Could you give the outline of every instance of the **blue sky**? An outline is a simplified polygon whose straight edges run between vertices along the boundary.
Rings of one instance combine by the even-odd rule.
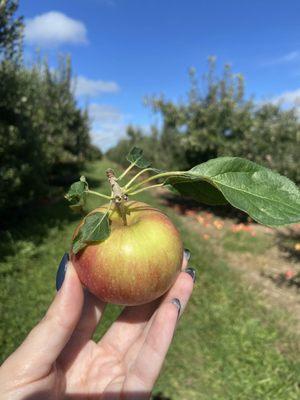
[[[94,141],[105,149],[114,144],[125,132],[125,127],[129,122],[146,128],[152,123],[158,123],[158,117],[143,105],[143,96],[164,93],[167,98],[177,100],[185,96],[188,89],[187,71],[191,66],[195,67],[200,75],[206,70],[208,55],[216,55],[220,69],[226,63],[230,63],[235,71],[245,75],[247,94],[254,95],[257,100],[279,100],[288,105],[300,102],[300,0],[277,1],[195,0],[35,0],[20,0],[19,13],[24,15],[26,23],[25,38],[25,60],[32,60],[35,48],[48,57],[50,64],[54,66],[59,53],[71,54],[74,72],[77,77],[77,95],[79,104],[83,105],[88,101],[93,122],[92,131]]]

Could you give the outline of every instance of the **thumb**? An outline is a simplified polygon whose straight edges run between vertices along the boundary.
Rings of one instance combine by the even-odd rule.
[[[13,363],[14,371],[16,366],[20,367],[19,370],[23,378],[27,378],[35,380],[42,376],[45,376],[50,370],[53,363],[57,358],[67,343],[80,318],[84,299],[82,286],[73,265],[69,262],[67,265],[66,275],[62,286],[48,310],[45,316],[40,322],[29,334],[25,340],[17,350],[7,359],[6,364]]]

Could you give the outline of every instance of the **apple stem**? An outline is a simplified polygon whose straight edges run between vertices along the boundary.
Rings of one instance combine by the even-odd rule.
[[[114,172],[111,168],[110,168],[106,170],[106,174],[112,190],[113,194],[115,200],[119,199],[119,201],[122,199],[123,195],[120,185],[117,183],[117,179]]]
[[[127,225],[126,212],[124,205],[124,203],[127,199],[127,196],[123,194],[123,192],[120,186],[117,182],[117,179],[114,172],[111,168],[110,168],[106,170],[106,174],[109,182],[111,186],[114,202],[123,220],[124,225]]]
[[[125,208],[124,203],[122,200],[121,203],[117,204],[116,205],[120,214],[122,218],[123,222],[123,223],[126,227],[127,225],[126,211]]]

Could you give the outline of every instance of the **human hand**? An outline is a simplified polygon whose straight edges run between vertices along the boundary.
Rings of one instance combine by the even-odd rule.
[[[118,318],[98,343],[92,340],[93,334],[104,312],[105,303],[83,289],[73,266],[64,256],[60,268],[64,269],[67,264],[66,272],[62,286],[55,297],[45,316],[31,332],[20,346],[3,364],[0,369],[0,386],[3,400],[72,399],[149,399],[154,384],[159,374],[172,339],[179,315],[181,315],[191,295],[196,272],[191,268],[186,268],[190,252],[186,251],[181,272],[172,288],[161,298],[151,303],[139,306],[125,307]]]

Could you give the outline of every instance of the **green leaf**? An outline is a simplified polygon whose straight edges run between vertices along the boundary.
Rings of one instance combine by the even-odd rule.
[[[75,212],[83,212],[84,207],[86,200],[86,192],[88,189],[88,184],[85,177],[81,175],[80,181],[73,183],[65,197],[68,201],[74,203],[70,205],[70,208]]]
[[[220,157],[199,165],[186,172],[183,172],[182,176],[169,178],[166,183],[173,185],[180,193],[187,192],[194,198],[200,201],[204,201],[204,197],[209,194],[208,200],[218,200],[217,195],[217,191],[233,206],[248,213],[256,221],[269,226],[278,226],[298,222],[300,221],[300,192],[296,185],[287,178],[266,168],[245,159],[234,157]],[[183,190],[180,190],[180,184],[185,185]],[[202,191],[208,190],[205,195]]]
[[[187,197],[191,198],[205,204],[212,205],[220,205],[229,204],[225,198],[221,192],[209,183],[205,181],[198,180],[194,183],[189,176],[183,176],[181,177],[177,177],[171,178],[166,181],[166,187],[174,193]]]
[[[83,213],[84,211],[84,207],[86,203],[85,194],[83,194],[80,200],[76,203],[72,204],[69,206],[72,211],[79,213]]]
[[[85,176],[82,175],[80,178],[80,181],[86,184],[87,189],[88,187],[88,183],[85,177]]]
[[[79,201],[82,197],[83,196],[85,191],[88,190],[88,184],[85,177],[83,176],[81,176],[80,181],[76,182],[71,185],[69,190],[65,196],[65,198],[69,201]]]
[[[176,195],[180,195],[182,193],[178,192],[180,191],[176,189],[175,184],[175,182],[173,185],[168,183],[166,183],[167,181],[165,182],[164,187],[170,191],[174,194]]]
[[[108,213],[95,212],[91,214],[86,217],[83,226],[81,227],[82,235],[82,240],[88,242],[103,241],[109,236],[110,230],[109,224]]]
[[[73,241],[73,252],[76,254],[90,243],[98,242],[103,241],[109,237],[110,233],[110,228],[109,223],[108,212],[104,213],[99,212],[95,212],[88,215],[84,220],[84,222],[79,231],[77,235]]]
[[[72,249],[74,253],[75,254],[76,254],[81,250],[87,246],[87,243],[83,241],[82,240],[82,234],[80,230],[79,232],[73,241]]]
[[[127,155],[126,158],[129,162],[133,164],[139,168],[143,169],[148,167],[152,164],[149,161],[144,158],[143,154],[143,150],[137,147],[133,147]]]

